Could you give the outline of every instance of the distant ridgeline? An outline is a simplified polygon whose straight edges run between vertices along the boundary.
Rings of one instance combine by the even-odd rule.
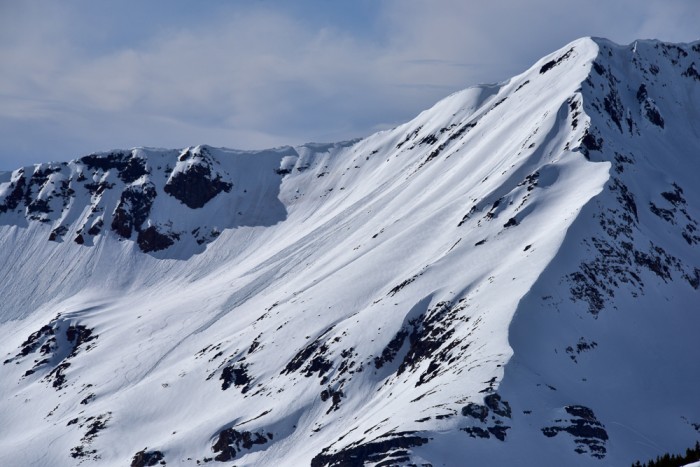
[[[285,210],[277,198],[281,176],[279,172],[280,158],[295,152],[292,148],[257,154],[198,146],[181,151],[140,149],[89,155],[67,163],[48,163],[18,169],[0,179],[0,224],[42,224],[48,241],[72,241],[80,245],[91,246],[108,231],[119,239],[135,241],[141,251],[148,253],[168,249],[176,243],[185,243],[191,252],[201,251],[204,245],[212,241],[225,229],[249,225],[267,225],[284,219]],[[265,212],[253,212],[251,207],[263,199]],[[251,183],[256,177],[256,172],[263,172],[266,183]],[[230,173],[238,169],[237,165],[244,165],[245,173]],[[236,164],[252,158],[256,163]]]

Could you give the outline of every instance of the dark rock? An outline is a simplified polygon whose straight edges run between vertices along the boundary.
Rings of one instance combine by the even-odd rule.
[[[466,133],[469,129],[474,128],[477,124],[477,122],[470,122],[461,126],[458,130],[454,132],[448,137],[446,141],[442,143],[428,155],[424,161],[419,165],[418,169],[422,168],[426,164],[437,157],[451,142],[457,139]]]
[[[154,200],[157,194],[154,186],[151,182],[141,185],[134,185],[130,186],[123,191],[121,195],[120,200],[115,210],[111,226],[112,230],[123,238],[130,239],[134,230],[140,231],[142,225],[146,220],[150,212]]]
[[[311,343],[298,352],[290,361],[285,367],[282,371],[282,374],[288,374],[299,370],[317,349],[320,345],[320,341],[316,340]]]
[[[675,211],[673,210],[658,207],[651,201],[649,207],[652,213],[670,223],[675,224]]]
[[[112,189],[115,185],[114,183],[110,183],[106,181],[102,181],[94,183],[88,183],[83,186],[89,191],[91,195],[95,196],[95,195],[99,196],[107,190]]]
[[[695,69],[695,64],[694,62],[681,74],[685,77],[688,77],[698,81],[700,81],[700,74],[696,68]]]
[[[624,109],[617,92],[615,88],[611,86],[610,90],[604,98],[604,109],[616,125],[622,133],[622,120],[624,112]]]
[[[575,49],[571,48],[565,53],[561,56],[554,60],[547,62],[540,68],[539,73],[543,74],[550,70],[561,63],[565,60],[569,58],[574,50]]]
[[[498,425],[490,427],[487,428],[489,432],[490,433],[499,440],[501,441],[505,441],[507,434],[507,430],[511,428],[510,427],[501,425]]]
[[[602,76],[604,76],[606,75],[606,71],[604,67],[597,62],[594,61],[593,64],[593,68],[596,73]]]
[[[506,101],[507,97],[505,97],[494,103],[494,104],[490,110],[499,106],[504,102]]]
[[[33,199],[27,206],[27,212],[31,214],[44,213],[48,213],[52,212],[49,205],[48,200],[38,199]]]
[[[655,125],[664,128],[664,121],[662,117],[656,108],[652,104],[652,102],[649,98],[647,89],[645,84],[641,84],[636,94],[636,98],[641,105],[645,115],[648,120]]]
[[[645,84],[641,84],[638,89],[636,95],[637,100],[640,104],[644,102],[646,100],[648,96],[648,92],[646,88]]]
[[[686,204],[686,201],[683,196],[683,191],[676,183],[673,184],[674,190],[673,192],[661,192],[661,196],[676,207],[683,204]]]
[[[339,389],[334,389],[329,386],[328,388],[323,390],[320,395],[321,400],[324,402],[331,399],[331,407],[327,410],[326,414],[330,414],[332,411],[336,411],[340,408],[340,404],[342,399],[345,395],[343,391]]]
[[[527,80],[521,84],[516,88],[515,92],[519,91],[521,89],[525,86],[531,82],[528,80]]]
[[[450,360],[452,350],[461,343],[457,340],[451,339],[455,331],[453,324],[464,305],[454,305],[448,302],[439,302],[432,308],[416,318],[409,320],[408,325],[411,331],[408,337],[409,347],[398,369],[396,374],[400,375],[406,371],[413,371],[420,367],[423,361],[428,361],[427,369],[421,374],[416,386],[419,386],[431,380],[439,374],[442,366]]]
[[[470,219],[472,215],[476,213],[478,209],[475,204],[468,212],[468,213],[464,215],[460,222],[459,221],[458,227],[461,227],[466,221]]]
[[[213,177],[210,169],[208,165],[200,164],[193,164],[182,172],[178,172],[169,179],[164,188],[164,191],[192,209],[200,208],[217,195],[222,192],[230,192],[233,186],[231,183],[223,181],[220,176]]]
[[[92,236],[95,236],[99,234],[104,223],[103,223],[102,219],[99,219],[98,221],[93,224],[90,228],[87,233]]]
[[[86,450],[85,446],[80,445],[72,448],[70,453],[71,457],[76,458],[83,458],[91,456],[96,454],[98,452],[95,450]]]
[[[428,144],[426,145],[431,145],[437,142],[438,140],[436,136],[432,134],[429,134],[420,140],[419,145]]]
[[[503,199],[499,198],[493,204],[488,213],[487,213],[485,217],[486,219],[490,220],[496,217],[494,213],[500,204],[502,200]]]
[[[502,227],[507,228],[518,225],[518,221],[514,218],[510,218],[504,225],[504,226]]]
[[[483,423],[487,417],[489,412],[488,407],[474,403],[469,403],[468,405],[462,408],[461,412],[463,416],[468,416],[479,420]]]
[[[649,253],[637,250],[634,251],[634,257],[635,263],[648,269],[654,273],[665,281],[669,281],[672,279],[669,266],[670,260],[669,258],[663,250],[660,251],[652,249]]]
[[[334,453],[329,453],[330,447],[324,449],[311,460],[311,467],[362,467],[367,464],[376,464],[386,460],[391,460],[390,465],[399,462],[404,466],[410,458],[410,448],[423,445],[429,442],[428,438],[421,437],[412,432],[400,432],[398,433],[388,433],[368,442],[356,442]]]
[[[95,398],[96,397],[94,393],[91,393],[82,400],[80,402],[81,405],[86,405],[93,401]]]
[[[46,358],[35,359],[33,367],[25,372],[25,377],[33,374],[43,367],[54,366],[45,377],[45,381],[53,381],[52,386],[58,390],[62,389],[66,381],[66,370],[71,366],[70,359],[76,355],[81,347],[89,351],[91,344],[84,345],[95,340],[98,336],[94,334],[93,330],[79,324],[66,326],[65,322],[61,320],[60,315],[47,325],[42,326],[40,330],[33,333],[27,338],[21,346],[20,352],[14,357],[5,361],[5,364],[25,357],[32,353],[37,352]],[[65,330],[66,339],[56,339]]]
[[[626,185],[623,184],[620,179],[614,177],[613,183],[610,187],[611,191],[615,191],[618,193],[617,200],[620,205],[628,212],[634,216],[634,221],[638,223],[638,215],[636,203],[633,195]]]
[[[72,344],[72,348],[70,352],[69,357],[76,355],[79,347],[88,342],[95,340],[98,336],[93,334],[93,330],[83,325],[70,325],[66,331],[66,339]]]
[[[30,353],[34,352],[48,337],[54,336],[55,332],[53,326],[49,325],[44,325],[37,331],[31,334],[21,345],[22,349],[18,355],[26,356]]]
[[[49,236],[49,241],[58,241],[67,233],[68,229],[64,226],[59,226],[54,229],[51,232]]]
[[[517,185],[522,186],[527,185],[527,191],[529,192],[533,190],[534,188],[538,186],[539,179],[540,175],[539,171],[536,171],[526,176],[524,180]],[[573,104],[579,105],[575,101],[571,103]]]
[[[258,339],[262,336],[259,336],[254,339],[249,348],[248,351],[249,354],[255,352],[260,346],[260,342]]]
[[[586,130],[585,134],[581,141],[584,148],[589,151],[601,151],[603,142],[602,138],[596,138],[593,134]]]
[[[324,355],[329,351],[327,345],[322,343],[322,338],[334,328],[331,326],[315,340],[298,352],[286,366],[280,374],[288,374],[298,371],[306,364],[301,373],[310,378],[316,372],[320,378],[322,376],[333,367],[333,363]]]
[[[665,122],[663,118],[657,109],[649,104],[645,104],[645,114],[648,120],[653,124],[663,129],[665,126]]]
[[[123,182],[128,184],[132,183],[142,176],[149,173],[147,169],[145,160],[135,156],[130,152],[113,152],[106,155],[92,154],[79,159],[88,169],[105,171],[116,169],[119,177]]]
[[[593,257],[581,263],[578,270],[568,276],[572,285],[570,290],[573,299],[587,301],[591,314],[596,315],[605,307],[607,299],[613,299],[621,282],[637,289],[630,292],[634,295],[644,292],[644,284],[642,280],[642,271],[648,270],[667,282],[672,280],[672,270],[687,275],[679,258],[669,254],[659,246],[650,241],[647,251],[640,249],[641,242],[634,237],[638,234],[638,215],[636,203],[633,195],[620,179],[613,178],[613,182],[607,188],[616,193],[617,204],[600,211],[598,217],[604,233],[600,236],[595,236],[584,242],[596,253]],[[662,208],[651,202],[649,206],[653,213],[672,224],[676,224],[676,212],[680,211],[687,216],[684,206],[685,201],[681,187],[674,184],[673,191],[663,192],[662,197],[671,205],[671,209]]]
[[[51,371],[47,377],[49,379],[53,379],[52,386],[58,390],[62,389],[64,384],[66,380],[66,376],[64,372],[72,363],[65,361],[58,365]]]
[[[233,460],[237,454],[244,450],[249,450],[255,445],[262,445],[267,443],[271,437],[269,433],[267,437],[261,432],[254,433],[246,431],[238,431],[232,428],[228,428],[220,432],[217,440],[212,447],[213,452],[218,453],[213,459],[222,462],[227,462]]]
[[[574,405],[576,406],[566,406],[565,408],[566,412],[575,417],[578,417],[584,420],[589,421],[596,421],[596,417],[591,409],[584,406]]]
[[[574,441],[576,445],[575,451],[580,454],[587,453],[595,458],[602,459],[606,456],[606,449],[605,444],[608,439],[607,433],[604,427],[597,419],[593,411],[588,407],[577,405],[564,407],[564,409],[572,417],[568,420],[556,420],[553,426],[545,427],[541,429],[542,433],[547,437],[551,438],[556,436],[560,433],[564,432],[574,437]]]
[[[423,126],[420,126],[411,132],[406,135],[405,139],[396,145],[396,148],[399,149],[405,144],[409,141],[417,136],[420,131],[422,127]]]
[[[146,175],[149,173],[146,167],[146,163],[143,159],[131,156],[128,160],[126,164],[119,172],[119,176],[121,180],[128,184],[132,183],[141,177],[141,176]]]
[[[391,289],[388,294],[389,296],[393,296],[397,293],[402,289],[411,283],[414,282],[419,275],[415,275],[403,281],[402,282]]]
[[[583,337],[581,337],[576,345],[576,349],[572,346],[568,346],[565,350],[571,359],[575,362],[577,362],[577,356],[584,352],[592,350],[596,348],[598,344],[594,341],[588,341]]]
[[[241,392],[245,394],[250,388],[251,379],[247,372],[248,365],[244,364],[238,364],[237,366],[231,365],[224,367],[220,379],[223,381],[221,389],[225,390],[231,387],[232,384],[237,387],[242,387]]]
[[[510,418],[511,416],[511,410],[510,406],[508,402],[502,400],[499,394],[496,393],[488,395],[484,398],[485,405],[490,409],[496,414],[500,416]]]
[[[488,429],[486,429],[478,427],[466,427],[468,428],[463,428],[460,430],[464,431],[470,435],[470,437],[475,438],[479,437],[477,438],[489,439],[490,435]]]
[[[694,268],[693,276],[689,274],[685,273],[684,277],[688,282],[690,286],[697,290],[700,286],[700,269],[696,268]]]
[[[85,434],[82,440],[85,441],[92,441],[99,433],[101,431],[105,429],[110,418],[109,413],[100,415],[92,419],[88,425],[88,429]]]
[[[318,350],[322,353],[315,356],[307,366],[304,373],[306,377],[310,377],[314,373],[318,373],[319,377],[324,375],[326,373],[333,367],[333,362],[321,355],[327,351],[327,347],[323,346]]]
[[[38,204],[29,211],[32,212],[49,212],[47,206],[44,205],[45,201],[31,198],[34,193],[35,186],[37,194],[45,185],[48,181],[50,176],[61,171],[61,167],[40,165],[36,168],[29,180],[28,186],[25,192],[25,204],[29,207],[35,200]]]
[[[0,213],[3,213],[15,210],[27,195],[27,186],[24,174],[24,169],[19,169],[17,176],[10,184],[10,192],[5,198],[4,202],[0,205]]]
[[[151,226],[143,230],[138,232],[137,242],[141,250],[146,253],[163,250],[168,248],[174,244],[173,238],[177,239],[177,236],[161,234],[155,226]]]
[[[162,462],[164,458],[162,451],[147,451],[147,447],[142,450],[136,453],[133,458],[131,463],[131,467],[149,467],[156,466],[160,462],[163,466],[166,462]]]
[[[375,357],[374,362],[375,368],[379,369],[386,364],[391,362],[395,359],[396,355],[403,345],[405,340],[408,335],[408,331],[403,328],[396,333],[396,334],[383,350],[381,356]]]

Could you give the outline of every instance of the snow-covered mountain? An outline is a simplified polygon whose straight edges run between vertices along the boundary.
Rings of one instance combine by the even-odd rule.
[[[700,435],[700,225],[700,43],[674,45],[646,40],[623,47],[602,39],[583,38],[540,60],[529,70],[503,83],[473,87],[449,96],[408,123],[357,141],[250,152],[199,146],[176,151],[143,148],[89,155],[67,163],[47,163],[0,174],[0,260],[2,264],[0,403],[0,465],[229,465],[310,466],[399,465],[523,465],[618,466],[691,447]]]

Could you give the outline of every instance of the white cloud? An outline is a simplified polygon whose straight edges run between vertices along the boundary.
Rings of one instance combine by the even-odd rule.
[[[700,1],[694,0],[667,0],[662,2],[658,1],[651,2],[646,6],[646,10],[640,22],[636,37],[658,39],[675,42],[689,42],[700,39],[700,28],[697,24],[700,20]]]
[[[342,22],[315,22],[264,3],[218,9],[213,17],[183,18],[171,23],[172,17],[114,24],[103,18],[96,22],[76,4],[54,2],[4,3],[0,15],[0,60],[4,66],[0,78],[0,135],[6,143],[0,154],[1,168],[11,168],[20,160],[64,159],[95,150],[144,145],[175,147],[201,143],[239,147],[255,147],[355,137],[407,119],[450,92],[478,82],[499,80],[521,71],[539,57],[582,35],[605,35],[625,43],[642,34],[677,40],[692,40],[695,0],[650,1],[642,4],[628,0],[583,2],[542,0],[528,2],[497,0],[489,3],[458,0],[388,0],[376,5],[378,16],[368,21],[368,27],[343,28]]]

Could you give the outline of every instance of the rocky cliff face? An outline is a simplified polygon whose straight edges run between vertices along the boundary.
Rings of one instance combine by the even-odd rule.
[[[71,465],[93,460],[107,465],[205,464],[342,466],[347,465],[500,465],[621,465],[692,446],[700,431],[700,411],[693,388],[700,384],[700,367],[693,349],[697,339],[700,278],[700,192],[695,179],[700,170],[700,44],[667,44],[645,40],[623,47],[601,39],[581,39],[539,61],[529,70],[501,84],[473,87],[448,97],[406,124],[355,142],[246,152],[200,146],[177,151],[138,149],[90,155],[67,163],[26,167],[0,176],[0,256],[5,267],[0,309],[3,357],[0,420],[0,463]]]
[[[79,245],[92,246],[99,239],[109,236],[134,242],[142,252],[149,253],[168,249],[177,243],[183,244],[185,255],[200,251],[197,247],[211,242],[223,229],[256,223],[261,214],[240,211],[247,194],[249,198],[262,197],[274,204],[279,191],[280,175],[263,160],[259,171],[266,171],[267,179],[264,184],[235,187],[231,175],[216,156],[227,152],[204,146],[179,151],[137,149],[89,155],[67,163],[51,163],[22,168],[6,175],[0,202],[0,212],[8,224],[42,223],[52,228],[46,239],[53,242],[72,241]],[[283,220],[283,206],[279,207],[262,220],[262,225]],[[254,157],[250,154],[234,151],[230,158]],[[279,155],[297,153],[291,148],[278,150]]]

